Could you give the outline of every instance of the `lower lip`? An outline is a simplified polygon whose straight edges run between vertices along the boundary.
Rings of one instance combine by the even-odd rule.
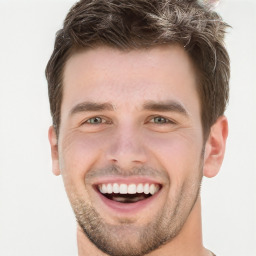
[[[148,198],[139,201],[134,203],[122,203],[114,201],[107,198],[103,195],[97,190],[98,193],[101,199],[106,206],[112,210],[120,214],[134,214],[149,206],[151,204],[157,199],[161,191],[161,188],[157,193],[153,195]]]

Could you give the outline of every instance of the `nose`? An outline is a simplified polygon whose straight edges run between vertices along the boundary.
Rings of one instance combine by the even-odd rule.
[[[144,144],[142,135],[134,129],[126,127],[118,129],[110,140],[110,143],[106,153],[107,153],[107,158],[111,163],[116,165],[124,169],[128,169],[142,165],[146,163],[147,159],[146,149]]]

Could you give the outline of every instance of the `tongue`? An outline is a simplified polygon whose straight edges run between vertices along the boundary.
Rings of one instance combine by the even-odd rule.
[[[151,196],[150,194],[145,195],[147,194],[141,193],[143,194],[106,194],[105,196],[109,199],[117,202],[126,203],[134,203],[145,199]]]

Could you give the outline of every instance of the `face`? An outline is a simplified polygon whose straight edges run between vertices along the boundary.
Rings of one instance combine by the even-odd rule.
[[[200,115],[200,103],[196,88],[196,80],[193,66],[184,50],[178,46],[166,46],[143,50],[121,51],[105,47],[89,50],[75,54],[68,60],[64,72],[64,87],[61,111],[61,121],[58,142],[58,150],[57,164],[62,175],[67,193],[79,224],[90,240],[100,249],[110,255],[143,255],[172,240],[181,230],[196,202],[202,177],[203,156],[203,134]]]

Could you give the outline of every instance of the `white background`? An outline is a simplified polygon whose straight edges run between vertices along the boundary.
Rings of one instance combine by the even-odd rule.
[[[70,256],[77,255],[76,242],[76,225],[71,208],[65,194],[61,177],[55,177],[51,172],[50,152],[47,137],[48,128],[51,123],[44,70],[53,48],[54,34],[61,26],[64,18],[74,1],[68,0],[31,1],[27,0],[0,0],[0,255],[7,256]],[[243,0],[222,0],[217,9],[232,27],[227,37],[227,46],[231,57],[232,71],[230,103],[226,114],[229,120],[230,131],[228,140],[226,157],[222,168],[218,176],[212,179],[204,179],[202,191],[204,245],[220,256],[256,256],[256,250],[256,91],[256,0],[247,1]]]

